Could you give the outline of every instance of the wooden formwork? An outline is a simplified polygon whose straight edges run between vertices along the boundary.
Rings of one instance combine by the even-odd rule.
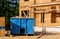
[[[6,33],[5,28],[5,17],[0,17],[0,37],[3,36],[5,36]]]
[[[35,26],[42,27],[42,25],[46,27],[60,26],[60,12],[59,13],[58,12],[53,12],[53,11],[50,12],[43,12],[47,10],[49,11],[50,8],[52,10],[52,9],[55,9],[56,11],[59,11],[58,9],[60,8],[58,7],[59,5],[54,5],[54,6],[42,6],[42,7],[35,7],[36,8],[36,12],[34,14],[36,16],[34,18],[35,18]],[[38,12],[38,11],[42,11],[42,13],[46,13],[44,14],[44,23],[42,24],[42,22],[41,22],[43,20],[41,16],[41,12]],[[55,21],[55,22],[52,22],[52,21]],[[50,7],[53,7],[53,8]],[[53,13],[53,15],[52,14]],[[54,15],[54,14],[56,14]],[[55,15],[56,15],[56,16]]]
[[[54,6],[56,6],[56,9],[59,13],[57,13],[57,15],[60,14],[60,12],[58,11],[59,10],[59,7],[60,5],[59,4],[55,5],[55,4],[53,4],[53,6],[52,5],[48,5],[48,4],[46,6],[42,4],[41,5],[43,5],[43,6],[40,6],[40,5],[35,5],[35,7],[33,6],[33,7],[28,7],[28,6],[25,6],[25,7],[20,7],[20,17],[23,17],[21,16],[21,10],[25,10],[28,9],[29,10],[29,17],[34,18],[35,19],[35,23],[34,26],[37,26],[37,27],[42,27],[42,24],[41,21],[43,21],[41,20],[41,13],[38,13],[38,12],[37,13],[34,10],[36,8],[36,11],[41,11],[44,12],[45,14],[44,14],[44,23],[43,24],[44,26],[46,26],[46,27],[60,26],[60,15],[56,17],[56,22],[54,23],[51,22],[53,20],[54,21],[54,19],[52,19],[52,15],[51,12],[44,12],[44,11],[46,11],[46,10],[48,11],[52,9],[55,9]],[[26,7],[28,7],[27,9]],[[36,1],[37,2],[37,1]],[[55,3],[55,2],[54,3]],[[53,7],[53,8],[52,8]],[[55,13],[54,13],[55,14]]]
[[[1,37],[5,36],[6,32],[5,29],[0,29],[0,37]]]
[[[0,17],[0,26],[5,26],[5,17]]]

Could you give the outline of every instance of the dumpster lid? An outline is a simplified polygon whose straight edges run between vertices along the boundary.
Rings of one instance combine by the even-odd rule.
[[[10,18],[15,18],[26,19],[33,19],[35,18],[31,18],[27,17],[29,18],[21,17],[23,18],[17,17],[12,17]]]

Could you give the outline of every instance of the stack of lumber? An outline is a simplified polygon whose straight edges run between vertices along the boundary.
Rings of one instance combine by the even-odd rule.
[[[0,17],[0,37],[3,36],[5,36],[5,31],[6,33],[5,28],[5,17]]]

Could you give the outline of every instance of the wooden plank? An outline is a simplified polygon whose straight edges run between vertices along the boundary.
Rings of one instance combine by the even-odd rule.
[[[5,26],[5,17],[0,17],[0,26]]]
[[[41,14],[36,14],[35,17],[35,26],[40,26],[41,20]]]
[[[0,37],[1,37],[5,36],[6,32],[5,29],[0,29]]]
[[[46,6],[56,5],[60,5],[60,2],[49,2],[51,3],[46,3],[42,4],[44,3],[40,4],[30,5],[27,7],[33,7],[31,8],[35,7]]]

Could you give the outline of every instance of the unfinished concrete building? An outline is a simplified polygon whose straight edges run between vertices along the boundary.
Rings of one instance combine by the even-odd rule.
[[[19,15],[20,17],[24,17],[28,18],[26,17],[33,18],[35,19],[35,23],[34,26],[41,27],[42,26],[42,22],[45,27],[60,26],[60,0],[20,0],[20,5],[19,9],[20,9]]]

